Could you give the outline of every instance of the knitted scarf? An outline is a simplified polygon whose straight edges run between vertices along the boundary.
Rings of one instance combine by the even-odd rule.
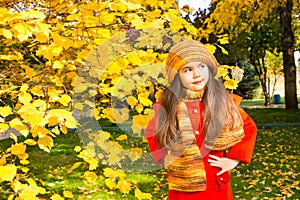
[[[186,192],[204,191],[206,188],[206,175],[199,147],[198,147],[192,126],[188,114],[188,110],[184,101],[201,101],[204,91],[195,92],[187,90],[185,97],[178,103],[177,120],[178,118],[179,133],[178,138],[171,142],[168,154],[165,159],[165,166],[168,170],[168,177],[169,189]],[[241,140],[244,136],[242,120],[236,108],[229,107],[234,120],[230,121],[228,116],[226,119],[223,128],[218,138],[211,140],[204,139],[205,147],[212,150],[224,150],[232,146]]]

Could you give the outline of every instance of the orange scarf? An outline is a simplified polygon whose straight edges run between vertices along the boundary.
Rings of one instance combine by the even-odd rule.
[[[188,110],[185,103],[181,101],[178,104],[178,109],[177,114],[179,130],[178,138],[171,142],[169,148],[169,152],[165,159],[165,166],[168,170],[168,177],[169,189],[186,192],[204,191],[206,188],[206,175],[199,147],[198,147],[192,126],[188,114]],[[218,138],[211,140],[205,139],[205,147],[212,150],[224,150],[239,142],[244,136],[243,124],[239,113],[236,108],[233,108],[231,104],[229,103],[230,108],[233,119],[231,122],[229,117],[226,118],[223,128]],[[199,101],[199,92],[193,96]],[[203,93],[203,90],[200,95],[200,97]],[[189,95],[188,99],[192,98]]]

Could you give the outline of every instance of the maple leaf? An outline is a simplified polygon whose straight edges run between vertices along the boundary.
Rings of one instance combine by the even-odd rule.
[[[74,198],[74,196],[72,192],[73,191],[65,191],[67,190],[63,191],[63,196],[67,198]]]
[[[237,66],[235,66],[232,70],[231,74],[232,74],[233,79],[237,81],[238,82],[240,82],[242,79],[244,75],[244,70],[240,68]]]
[[[0,31],[0,35],[2,35],[6,38],[8,39],[12,39],[13,35],[11,31],[6,29],[1,29]]]
[[[47,135],[43,137],[38,139],[38,144],[41,149],[49,153],[50,153],[51,148],[54,146],[52,137],[51,137]]]
[[[26,149],[26,145],[25,145],[22,143],[17,144],[19,143],[15,144],[14,143],[11,147],[11,153],[14,155],[20,155],[25,153]]]
[[[125,193],[123,194],[128,194],[130,192],[131,188],[131,183],[129,183],[129,182],[122,178],[118,181],[118,182],[116,186],[114,187],[120,190],[120,192]]]
[[[58,194],[55,194],[51,196],[50,199],[53,200],[63,200],[65,199]]]
[[[128,157],[134,162],[142,157],[143,153],[143,149],[141,148],[131,148],[128,153]]]
[[[126,134],[124,134],[119,136],[115,139],[119,141],[127,140],[127,138],[128,138]]]
[[[6,164],[8,165],[0,166],[0,182],[5,181],[12,181],[16,175],[17,171],[17,167],[13,164]]]
[[[3,106],[5,107],[0,107],[0,115],[5,118],[6,117],[11,114],[12,110],[10,106]]]
[[[136,188],[135,191],[135,197],[139,200],[148,199],[152,199],[152,195],[149,193],[144,193],[138,188]]]
[[[105,184],[108,188],[112,190],[113,189],[115,188],[117,184],[116,183],[115,179],[107,178],[105,180]]]
[[[35,191],[31,188],[26,188],[22,190],[19,194],[20,199],[28,200],[31,199],[36,199],[36,195]]]
[[[0,133],[2,133],[8,130],[9,128],[8,124],[4,123],[0,123]]]
[[[61,95],[60,99],[58,101],[65,106],[69,106],[68,105],[71,101],[71,97],[68,95],[65,94]]]
[[[96,173],[94,172],[87,171],[84,173],[84,177],[86,181],[87,180],[90,184],[91,183],[95,182],[98,177]]]
[[[236,89],[238,86],[238,82],[235,80],[234,80],[229,79],[225,81],[224,84],[225,88],[232,89]]]
[[[127,101],[131,108],[135,108],[134,107],[138,102],[138,100],[133,96],[129,96],[127,99]]]

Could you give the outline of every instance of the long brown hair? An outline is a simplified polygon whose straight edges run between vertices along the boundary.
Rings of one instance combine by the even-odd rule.
[[[223,127],[226,116],[230,113],[229,108],[228,103],[234,104],[226,90],[223,84],[222,80],[218,80],[214,78],[211,71],[209,70],[210,75],[206,87],[203,97],[204,109],[204,116],[203,131],[207,139],[212,139],[217,138],[221,131]],[[160,146],[163,147],[167,146],[171,141],[177,138],[178,134],[177,111],[177,107],[183,86],[177,73],[173,81],[170,86],[165,89],[163,98],[162,99],[162,105],[158,120],[157,139]]]

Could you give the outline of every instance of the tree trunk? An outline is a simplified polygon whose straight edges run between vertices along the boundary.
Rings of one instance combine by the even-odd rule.
[[[279,8],[280,10],[280,22],[281,36],[281,40],[283,56],[283,61],[285,81],[285,101],[286,109],[298,109],[296,81],[296,69],[294,55],[294,47],[295,43],[294,39],[294,35],[292,31],[292,15],[293,5],[292,0],[286,0],[286,5]]]

